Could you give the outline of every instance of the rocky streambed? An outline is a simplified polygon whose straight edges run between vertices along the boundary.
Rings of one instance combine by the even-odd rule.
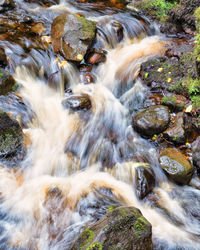
[[[200,61],[199,56],[200,8],[197,1],[180,0],[180,1],[149,0],[128,2],[124,1],[31,1],[0,1],[0,142],[1,178],[0,182],[2,234],[0,239],[1,249],[174,249],[199,249],[200,215],[199,210],[200,190]]]

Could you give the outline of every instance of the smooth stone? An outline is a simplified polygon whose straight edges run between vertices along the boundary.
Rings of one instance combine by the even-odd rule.
[[[191,164],[185,157],[182,153],[173,148],[168,148],[161,150],[159,160],[160,164],[162,168],[169,176],[173,181],[179,184],[184,184],[182,185],[188,184],[191,179],[194,172],[194,168]]]
[[[154,134],[158,134],[162,132],[168,127],[170,120],[170,113],[168,107],[160,105],[156,105],[148,108],[138,113],[133,117],[133,121],[132,124],[134,129],[142,135],[147,136],[153,136]]]

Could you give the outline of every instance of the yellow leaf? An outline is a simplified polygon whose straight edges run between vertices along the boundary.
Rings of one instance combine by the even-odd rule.
[[[170,78],[168,78],[167,82],[170,83],[172,79]]]

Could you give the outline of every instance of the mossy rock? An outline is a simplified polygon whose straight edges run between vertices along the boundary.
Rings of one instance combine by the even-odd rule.
[[[184,103],[183,101],[179,101],[175,96],[165,96],[167,97],[163,97],[161,101],[162,105],[164,105],[168,106],[171,111],[174,112],[179,112],[183,111],[184,107]]]
[[[168,17],[167,12],[173,7],[177,4],[176,1],[171,1],[171,2],[163,0],[145,0],[141,1],[135,2],[135,7],[139,9],[144,12],[144,14],[157,21],[162,22],[166,21]]]
[[[5,157],[15,153],[22,147],[23,136],[22,133],[20,126],[17,121],[9,117],[8,114],[2,111],[0,111],[0,157]]]
[[[88,49],[92,43],[95,37],[96,27],[96,23],[92,21],[88,20],[82,16],[69,14],[62,14],[54,19],[51,27],[51,31],[52,43],[55,53],[61,53],[66,59],[78,62],[82,61]]]
[[[173,148],[167,148],[163,150],[161,150],[159,160],[162,168],[173,181],[179,184],[188,184],[191,179],[194,172],[194,169],[192,165],[191,164],[182,153]]]
[[[120,250],[137,250],[141,249],[149,250],[153,249],[152,241],[151,237],[152,233],[151,228],[152,230],[151,224],[143,217],[141,213],[137,208],[133,207],[118,207],[105,215],[104,217],[93,225],[83,231],[83,232],[78,238],[71,249],[74,250],[82,249],[85,250]]]
[[[0,69],[0,95],[6,95],[16,90],[17,86],[18,86],[11,74],[7,71],[1,68]]]

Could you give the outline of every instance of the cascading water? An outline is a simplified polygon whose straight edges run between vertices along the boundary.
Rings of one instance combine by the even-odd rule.
[[[26,140],[27,155],[25,159],[16,169],[7,168],[3,161],[0,170],[0,187],[1,199],[0,212],[1,226],[0,249],[37,249],[41,250],[56,249],[70,249],[74,239],[83,229],[87,225],[96,221],[104,215],[110,205],[131,205],[137,207],[152,225],[154,249],[199,249],[200,243],[199,239],[200,229],[199,222],[195,215],[199,213],[200,191],[190,187],[178,186],[169,182],[160,168],[156,149],[147,141],[139,136],[130,126],[129,111],[136,112],[142,107],[147,90],[138,78],[138,74],[141,64],[152,57],[159,56],[163,54],[169,41],[155,33],[155,29],[150,27],[147,22],[142,22],[129,15],[126,20],[123,13],[108,17],[109,7],[105,17],[101,17],[102,12],[87,10],[87,5],[81,10],[90,17],[99,21],[96,44],[107,50],[107,59],[105,63],[95,69],[94,73],[97,79],[96,83],[87,85],[79,84],[78,73],[74,66],[68,62],[61,70],[55,62],[56,58],[50,50],[46,53],[33,50],[24,58],[25,51],[20,47],[16,47],[12,44],[5,45],[7,54],[10,59],[10,70],[15,72],[15,79],[21,84],[20,93],[26,104],[26,108],[20,106],[17,100],[10,105],[4,105],[5,110],[21,116],[21,122],[26,124],[23,130]],[[153,191],[158,197],[157,207],[147,201],[143,202],[137,198],[134,181],[135,177],[135,167],[141,164],[151,166],[156,177],[156,186]],[[67,87],[71,89],[73,95],[86,95],[91,102],[91,109],[78,112],[70,112],[61,104],[70,93],[64,94],[64,77],[67,77]],[[63,1],[59,5],[55,5],[49,8],[49,15],[44,14],[44,19],[52,21],[50,17],[66,10],[78,13],[77,7]],[[35,4],[33,10],[29,9],[32,5],[19,0],[19,4],[24,10],[36,15],[48,11]],[[120,24],[124,27],[124,37],[119,41],[117,36],[113,35],[113,29]],[[57,80],[50,81],[52,74],[58,71]],[[1,109],[4,101],[3,96],[0,100]],[[24,66],[16,67],[19,62]]]

